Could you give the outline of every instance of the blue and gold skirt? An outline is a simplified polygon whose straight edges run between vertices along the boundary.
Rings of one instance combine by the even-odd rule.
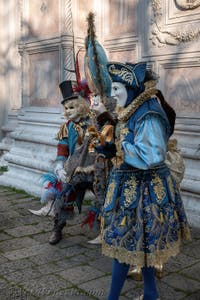
[[[127,170],[114,169],[110,177],[102,215],[102,254],[115,258],[120,262],[126,263],[136,267],[150,266],[154,266],[158,264],[164,264],[171,256],[175,256],[179,251],[181,240],[186,240],[190,239],[190,231],[179,190],[174,179],[165,164],[158,168],[147,170],[139,170],[135,169]]]

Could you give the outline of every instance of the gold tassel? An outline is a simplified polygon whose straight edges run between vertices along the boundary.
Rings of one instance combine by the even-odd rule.
[[[178,217],[177,212],[175,210],[174,212],[174,217],[177,221]]]
[[[100,221],[101,221],[100,225],[101,223],[101,230],[103,230],[104,226],[104,219],[101,215]]]
[[[126,216],[124,216],[120,224],[121,226],[125,226],[126,224]]]
[[[161,223],[164,223],[164,219],[163,214],[164,213],[160,212],[160,219]]]

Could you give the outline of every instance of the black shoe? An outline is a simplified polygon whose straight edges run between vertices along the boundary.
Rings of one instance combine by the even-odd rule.
[[[62,238],[62,232],[60,231],[53,231],[52,235],[51,235],[49,240],[49,244],[54,245],[58,243],[59,243]]]

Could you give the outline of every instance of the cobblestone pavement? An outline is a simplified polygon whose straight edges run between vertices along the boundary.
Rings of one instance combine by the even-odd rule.
[[[74,300],[106,299],[111,279],[111,259],[101,255],[101,249],[100,245],[91,245],[87,243],[88,239],[93,238],[96,234],[81,226],[87,207],[85,205],[83,215],[77,215],[73,221],[68,222],[68,226],[64,228],[64,238],[58,245],[52,246],[48,244],[48,239],[51,233],[52,225],[52,220],[48,217],[41,217],[30,214],[28,209],[40,209],[39,200],[25,194],[10,189],[5,187],[0,187],[0,299],[4,300],[21,299],[64,300],[62,299]],[[181,299],[196,300],[200,300],[200,229],[192,228],[192,241],[183,245],[181,253],[175,258],[171,259],[169,263],[165,265],[164,277],[157,282],[161,300],[177,300]],[[134,281],[132,278],[126,280],[120,300],[132,300],[138,295],[142,293],[143,282]]]

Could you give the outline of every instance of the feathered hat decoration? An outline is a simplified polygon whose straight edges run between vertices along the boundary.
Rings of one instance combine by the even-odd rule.
[[[86,98],[90,103],[90,96],[91,92],[87,83],[86,79],[81,79],[79,64],[78,56],[81,49],[79,49],[76,55],[75,64],[75,70],[77,82],[77,84],[73,86],[73,91],[78,93],[79,94],[83,97]]]
[[[75,73],[76,77],[77,84],[74,86],[72,86],[72,81],[70,80],[65,81],[65,82],[62,86],[62,91],[61,89],[62,94],[65,93],[67,93],[66,89],[70,84],[71,86],[71,88],[69,88],[71,94],[78,94],[85,98],[91,103],[90,98],[90,96],[91,92],[85,79],[81,80],[81,78],[78,60],[78,56],[81,49],[78,51],[75,58],[75,47],[74,32],[73,27],[72,25],[72,30],[73,36],[72,34],[73,40],[73,57],[75,69],[73,70],[66,68],[64,69],[68,71],[68,72],[72,72]],[[72,12],[70,9],[71,16],[72,18]]]
[[[85,44],[86,52],[84,61],[85,75],[90,89],[94,92],[99,94],[103,97],[104,96],[110,96],[111,90],[111,80],[109,74],[107,70],[107,66],[108,60],[105,52],[103,48],[100,44],[96,39],[94,20],[94,13],[90,11],[87,18],[88,26],[88,30],[86,39]]]

